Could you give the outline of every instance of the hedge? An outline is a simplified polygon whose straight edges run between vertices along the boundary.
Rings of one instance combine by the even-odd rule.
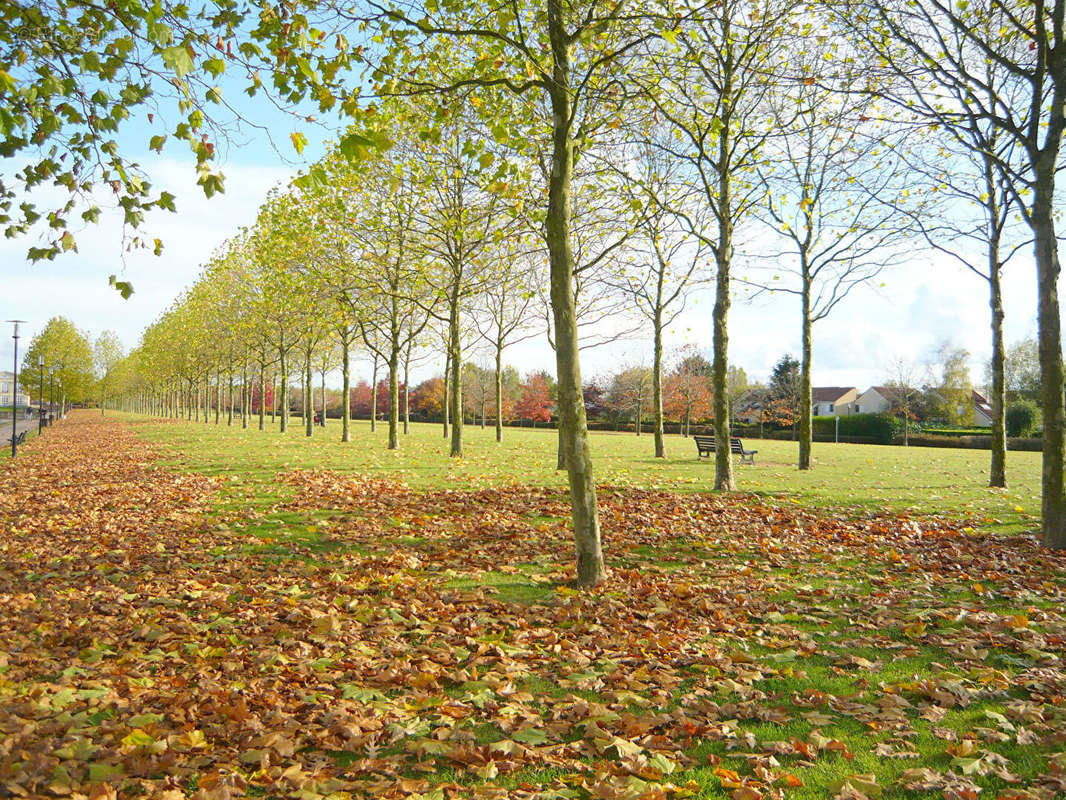
[[[832,416],[824,416],[814,417],[812,421],[812,434],[819,438],[828,437],[827,441],[832,441],[838,430],[842,441],[845,437],[862,439],[878,444],[892,444],[895,436],[901,429],[901,424],[897,419],[887,414],[866,413],[836,417]]]

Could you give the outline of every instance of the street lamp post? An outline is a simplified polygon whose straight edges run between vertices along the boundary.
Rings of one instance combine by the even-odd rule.
[[[11,455],[14,459],[17,453],[17,446],[16,441],[17,433],[18,383],[18,350],[19,330],[19,324],[25,321],[19,320],[9,320],[14,326],[13,334],[14,346],[13,379],[12,407]]]
[[[53,423],[54,385],[55,367],[53,366],[49,368],[50,387],[49,400],[49,425]]]
[[[41,435],[43,431],[44,419],[43,389],[44,387],[44,355],[39,355],[38,363],[40,372],[39,412],[39,427],[38,434]]]

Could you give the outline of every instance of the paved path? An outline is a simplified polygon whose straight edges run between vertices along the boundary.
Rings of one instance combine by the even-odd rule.
[[[10,446],[11,426],[11,420],[8,416],[7,418],[0,419],[0,442],[6,443],[8,447]],[[36,431],[38,427],[38,421],[35,417],[28,419],[19,419],[16,425],[16,434],[25,431]]]

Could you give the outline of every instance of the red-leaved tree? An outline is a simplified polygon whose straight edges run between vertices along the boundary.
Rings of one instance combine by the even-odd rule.
[[[519,399],[515,405],[515,414],[518,419],[530,419],[533,423],[540,422],[548,422],[551,418],[552,405],[547,382],[541,373],[530,373],[520,386],[520,394]]]

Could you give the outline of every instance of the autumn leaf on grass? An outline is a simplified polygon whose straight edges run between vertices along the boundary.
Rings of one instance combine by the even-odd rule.
[[[516,741],[533,746],[546,744],[549,740],[546,734],[543,730],[530,727],[519,730],[510,737]]]
[[[838,800],[868,800],[868,798],[880,798],[884,788],[877,784],[876,776],[870,772],[863,774],[853,774],[839,781],[835,781],[829,785],[829,789],[833,792]]]

